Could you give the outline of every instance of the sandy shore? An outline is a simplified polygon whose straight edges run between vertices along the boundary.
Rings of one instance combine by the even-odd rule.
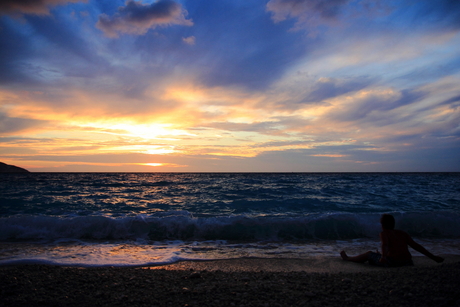
[[[460,306],[460,256],[451,256],[442,264],[437,264],[421,257],[415,259],[416,266],[400,268],[380,268],[346,262],[336,258],[300,259],[247,259],[194,262],[183,262],[166,266],[147,268],[85,268],[36,265],[8,266],[0,267],[0,306],[7,306],[339,306]]]

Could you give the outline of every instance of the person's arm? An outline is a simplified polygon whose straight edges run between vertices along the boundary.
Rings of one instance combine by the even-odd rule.
[[[444,261],[444,258],[437,256],[434,255],[427,250],[421,245],[417,243],[408,235],[408,237],[407,242],[410,247],[426,256],[435,261],[438,263],[440,263]]]
[[[389,244],[388,237],[383,230],[380,234],[381,247],[382,255],[379,262],[384,263],[388,262],[387,261],[387,257],[389,250]]]

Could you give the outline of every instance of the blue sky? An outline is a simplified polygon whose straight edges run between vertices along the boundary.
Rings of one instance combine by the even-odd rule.
[[[141,171],[206,172],[233,171],[284,172],[460,171],[460,1],[242,0],[125,1],[99,0],[38,0],[8,1],[0,3],[0,161],[38,171]]]

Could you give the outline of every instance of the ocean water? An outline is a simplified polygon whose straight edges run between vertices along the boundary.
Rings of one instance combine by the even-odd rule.
[[[332,257],[344,248],[351,254],[378,248],[379,218],[382,213],[391,213],[395,216],[398,228],[404,229],[416,240],[434,253],[460,255],[460,173],[30,173],[26,174],[0,174],[0,264],[29,263],[88,266],[133,266],[166,264],[184,260],[201,260],[249,257],[281,258]]]

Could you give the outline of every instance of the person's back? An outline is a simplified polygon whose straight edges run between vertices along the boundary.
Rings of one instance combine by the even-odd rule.
[[[396,262],[406,262],[411,260],[412,256],[409,251],[408,247],[413,241],[409,235],[405,232],[400,230],[392,229],[383,229],[380,235],[382,246],[382,250],[386,250],[386,254],[384,251],[384,255],[389,258]]]

